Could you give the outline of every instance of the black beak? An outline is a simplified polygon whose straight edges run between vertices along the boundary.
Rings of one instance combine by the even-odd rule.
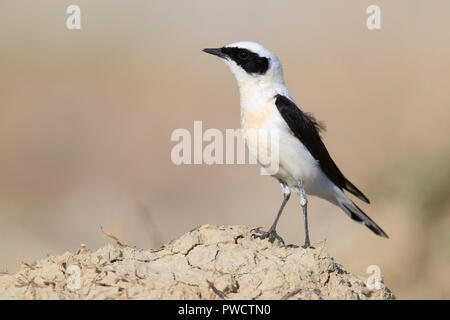
[[[201,50],[203,51],[210,54],[215,55],[221,58],[226,58],[226,54],[223,53],[221,49],[222,48],[208,48]]]

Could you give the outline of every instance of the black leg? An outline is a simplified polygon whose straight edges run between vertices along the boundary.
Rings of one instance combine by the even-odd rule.
[[[264,232],[260,231],[261,235],[253,235],[254,237],[262,239],[269,238],[269,241],[272,243],[276,240],[280,241],[283,245],[284,244],[284,240],[277,234],[276,229],[277,224],[280,217],[284,209],[284,208],[288,201],[291,193],[289,187],[285,185],[286,184],[280,182],[283,192],[284,198],[280,208],[274,221],[268,232]]]
[[[303,181],[301,180],[299,181],[300,193],[300,202],[303,212],[304,220],[305,238],[305,242],[303,246],[301,247],[305,248],[309,248],[312,247],[310,243],[309,234],[308,222],[307,215],[307,200],[306,193],[304,187]]]
[[[284,194],[284,198],[280,208],[274,221],[272,225],[269,230],[269,232],[273,231],[274,232],[276,231],[276,227],[279,219],[284,209],[284,208],[288,201],[290,197],[290,193],[286,194]]]
[[[311,246],[309,236],[308,222],[307,217],[307,204],[303,205],[305,206],[302,206],[304,218],[305,239],[305,242],[303,246],[301,247],[306,248],[312,247]]]

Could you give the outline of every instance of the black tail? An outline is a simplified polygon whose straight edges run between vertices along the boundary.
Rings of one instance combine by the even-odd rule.
[[[351,193],[363,201],[367,202],[365,203],[370,203],[369,199],[355,186],[347,179],[345,177],[345,183],[343,187],[343,188]]]
[[[373,232],[379,236],[387,238],[389,238],[389,237],[372,219],[368,216],[355,204],[350,200],[349,199],[350,203],[346,203],[340,202],[341,205],[343,209],[347,214],[352,219],[357,222],[366,226],[367,227]]]

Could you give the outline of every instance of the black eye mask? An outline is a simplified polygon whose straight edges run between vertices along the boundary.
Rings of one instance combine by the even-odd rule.
[[[259,74],[261,75],[266,73],[269,67],[269,59],[265,57],[261,57],[257,54],[249,50],[240,48],[232,47],[222,47],[221,50],[223,54],[224,54],[234,61],[245,70],[248,74]]]

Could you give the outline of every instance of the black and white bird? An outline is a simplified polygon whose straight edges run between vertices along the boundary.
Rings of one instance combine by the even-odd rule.
[[[218,48],[207,48],[202,51],[219,57],[227,64],[237,80],[240,92],[241,116],[241,126],[249,148],[256,148],[253,144],[258,143],[253,139],[249,139],[245,132],[256,129],[271,130],[278,130],[279,138],[279,170],[272,176],[278,180],[281,185],[284,197],[283,201],[271,228],[260,237],[267,238],[272,242],[277,239],[284,243],[282,239],[276,232],[277,223],[292,191],[299,195],[304,217],[305,237],[304,247],[310,247],[307,214],[307,198],[306,194],[320,197],[338,206],[353,220],[366,226],[377,235],[388,238],[387,234],[352,201],[342,190],[348,191],[363,201],[369,204],[369,199],[345,177],[332,159],[323,142],[320,135],[322,127],[311,114],[303,112],[297,106],[284,82],[282,66],[277,56],[261,45],[253,42],[237,42]]]

